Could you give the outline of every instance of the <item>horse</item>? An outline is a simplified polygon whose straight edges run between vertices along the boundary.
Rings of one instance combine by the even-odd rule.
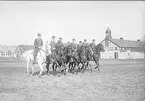
[[[52,54],[51,54],[53,62],[52,60],[52,66],[53,74],[56,75],[56,69],[58,68],[60,73],[64,75],[66,75],[66,71],[65,60],[66,60],[64,54],[64,49],[59,50],[61,49],[56,49],[56,51]]]
[[[89,61],[91,61],[91,60],[95,62],[96,66],[94,69],[98,68],[99,73],[100,71],[99,66],[100,52],[104,52],[105,51],[103,46],[100,42],[97,46],[96,45],[94,49],[90,48],[89,49],[88,53],[90,57]],[[91,47],[91,46],[90,45],[90,47]]]
[[[88,64],[88,60],[86,48],[88,46],[81,46],[80,50],[79,51],[80,63],[82,64],[82,68],[79,67],[79,72],[80,70],[83,74],[84,72],[85,71]]]
[[[29,50],[29,51],[23,54],[22,57],[26,59],[27,65],[26,64],[27,69],[27,73],[29,76],[30,72],[29,73],[30,66],[32,69],[32,75],[34,75],[35,71],[34,72],[34,68],[36,64],[33,64],[34,56],[33,57],[34,50]],[[42,75],[43,69],[46,65],[45,61],[46,63],[46,55],[44,50],[42,49],[40,49],[37,55],[36,60],[38,63],[38,67],[40,67],[39,77],[43,76]]]

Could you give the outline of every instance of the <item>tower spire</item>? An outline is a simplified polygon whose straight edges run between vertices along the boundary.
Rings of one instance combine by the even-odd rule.
[[[106,38],[111,39],[112,39],[111,31],[109,27],[107,27],[107,29],[105,33],[106,33]]]

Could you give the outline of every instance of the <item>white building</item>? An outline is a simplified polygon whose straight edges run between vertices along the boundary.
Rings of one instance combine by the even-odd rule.
[[[108,33],[106,30],[106,35],[105,39],[101,42],[105,48],[105,52],[101,52],[101,58],[107,58],[122,59],[145,59],[145,42],[143,42],[139,40],[135,41],[129,40],[125,40],[121,37],[120,39],[116,39],[112,38],[111,34],[111,30],[109,34]]]
[[[27,51],[29,50],[33,50],[34,48],[34,46],[32,45],[21,45],[17,46],[17,48],[15,49],[15,53],[16,57],[22,57],[22,54]]]
[[[5,45],[0,45],[0,57],[14,57],[15,51],[15,50],[17,46]]]

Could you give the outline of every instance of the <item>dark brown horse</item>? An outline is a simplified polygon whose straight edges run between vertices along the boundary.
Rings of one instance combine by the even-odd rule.
[[[95,61],[96,66],[95,69],[98,68],[98,71],[100,71],[99,66],[100,53],[105,51],[103,45],[101,43],[99,44],[93,49],[91,47],[87,48],[89,49],[88,54],[89,58],[90,56],[89,61]]]
[[[48,74],[50,66],[51,63],[52,65],[52,71],[55,76],[57,73],[58,72],[55,70],[59,69],[59,72],[58,73],[61,74],[66,75],[66,69],[64,61],[65,59],[65,55],[64,57],[63,53],[64,55],[63,50],[55,50],[57,51],[53,51],[52,54],[48,55],[46,58],[47,63],[46,68],[47,69],[46,73]]]

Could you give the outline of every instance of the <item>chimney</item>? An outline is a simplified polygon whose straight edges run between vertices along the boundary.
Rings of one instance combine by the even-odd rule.
[[[121,40],[123,40],[123,37],[120,37]]]

